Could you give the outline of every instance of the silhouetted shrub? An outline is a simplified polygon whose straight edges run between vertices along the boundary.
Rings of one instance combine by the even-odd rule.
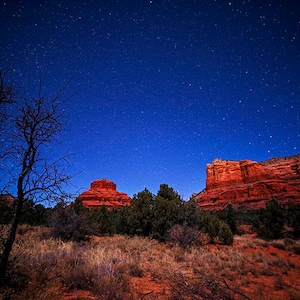
[[[150,236],[159,240],[168,240],[183,246],[188,245],[192,243],[205,244],[207,239],[208,234],[211,242],[215,242],[217,238],[224,243],[229,245],[232,244],[233,236],[229,226],[225,222],[229,223],[234,230],[236,230],[236,221],[235,212],[231,206],[224,213],[225,219],[223,223],[217,214],[200,210],[197,203],[193,198],[185,203],[174,189],[165,184],[161,184],[158,192],[156,196],[146,189],[134,196],[130,207],[125,207],[120,210],[119,215],[119,219],[117,232],[122,234]]]
[[[182,201],[182,202],[180,206],[178,220],[179,224],[184,225],[190,227],[196,227],[201,228],[201,212],[198,206],[198,205],[197,201],[193,198],[190,199],[190,200],[186,202]]]
[[[287,225],[292,227],[294,231],[293,234],[296,238],[299,238],[300,236],[300,205],[292,205],[294,206],[290,206],[287,210],[287,218],[286,216]]]
[[[91,219],[95,233],[99,235],[109,234],[110,235],[114,234],[116,230],[114,225],[115,225],[113,221],[112,212],[107,209],[106,206],[102,205],[99,209],[93,209],[91,212]]]
[[[257,231],[260,237],[271,240],[272,239],[277,239],[283,237],[283,232],[285,221],[285,210],[276,200],[272,200],[266,204],[266,209],[260,209],[257,214],[257,215],[253,220],[253,226]]]
[[[153,211],[152,230],[151,235],[161,240],[164,240],[166,236],[168,230],[178,223],[179,209],[179,208],[176,202],[174,201],[157,196],[154,203]]]
[[[9,203],[0,197],[0,224],[7,224],[11,222],[13,214],[13,205],[9,205]]]
[[[90,220],[88,212],[85,208],[81,207],[79,210],[76,205],[80,205],[77,202],[75,206],[71,205],[67,205],[63,202],[57,204],[53,211],[50,221],[51,231],[52,236],[62,239],[64,241],[70,240],[77,241],[85,240],[88,237],[86,236],[94,233],[94,229]]]
[[[38,204],[31,200],[27,200],[23,205],[21,218],[20,221],[21,224],[26,224],[34,226],[45,225],[49,224],[48,223],[48,219],[50,214],[50,209],[46,209],[42,204]]]
[[[149,236],[151,234],[153,227],[153,211],[154,201],[155,197],[149,190],[145,189],[136,195],[135,194],[131,203],[131,210],[128,221],[131,225],[131,233],[145,236]]]
[[[217,213],[218,217],[228,224],[232,233],[235,234],[237,233],[237,213],[233,208],[231,204],[229,204],[224,210],[220,211]]]

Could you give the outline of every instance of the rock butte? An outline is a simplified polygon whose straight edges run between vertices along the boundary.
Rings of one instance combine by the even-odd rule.
[[[119,208],[130,205],[131,199],[126,193],[122,192],[118,192],[116,189],[116,185],[115,183],[104,178],[104,179],[100,180],[96,180],[91,183],[90,189],[82,193],[78,196],[82,201],[83,205],[88,208],[99,208],[102,206],[106,206],[108,209]]]
[[[206,189],[196,195],[196,199],[200,207],[207,210],[220,210],[225,208],[228,204],[232,204],[233,208],[246,210],[249,209],[258,209],[266,206],[267,201],[274,199],[284,205],[300,204],[300,153],[299,155],[281,158],[275,158],[258,163],[250,160],[232,161],[215,159],[212,164],[208,164],[206,171],[207,175],[206,182]]]

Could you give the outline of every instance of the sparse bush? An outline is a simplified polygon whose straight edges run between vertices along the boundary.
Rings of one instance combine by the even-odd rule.
[[[201,232],[203,231],[198,231],[195,243],[195,245],[198,245],[203,246],[209,244],[210,240],[210,239],[207,233]]]
[[[65,241],[70,240],[77,241],[81,241],[86,239],[88,235],[94,233],[94,229],[92,225],[91,220],[87,211],[83,208],[77,208],[81,205],[76,202],[76,206],[68,205],[62,202],[58,203],[54,209],[50,219],[51,233],[53,237],[59,238]]]
[[[170,229],[168,233],[167,240],[168,241],[172,243],[177,244],[182,247],[192,246],[190,245],[195,244],[198,242],[198,232],[197,228],[193,228],[185,226],[182,226],[177,224]]]
[[[232,245],[233,243],[233,235],[229,227],[226,223],[221,222],[219,231],[218,236],[222,242],[226,245]]]

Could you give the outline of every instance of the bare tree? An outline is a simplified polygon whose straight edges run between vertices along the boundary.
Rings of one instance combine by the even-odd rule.
[[[7,192],[14,188],[16,196],[13,218],[8,235],[5,241],[2,253],[0,259],[0,284],[4,282],[10,254],[14,243],[23,205],[27,200],[42,201],[48,200],[54,197],[60,197],[63,192],[62,187],[69,182],[70,178],[68,174],[68,155],[51,162],[48,155],[54,153],[50,148],[50,144],[57,142],[58,135],[61,131],[63,127],[62,110],[62,102],[60,99],[67,85],[59,91],[57,95],[48,101],[41,94],[41,79],[40,84],[39,94],[37,98],[28,99],[23,97],[17,101],[14,112],[10,117],[9,121],[10,125],[6,130],[5,135],[9,148],[9,152],[5,159],[10,162],[9,166],[14,165],[13,169],[5,170],[4,174],[1,179],[1,185],[5,184]],[[0,86],[1,90],[0,95],[5,94],[4,83]]]
[[[12,103],[13,97],[13,85],[6,82],[5,79],[6,70],[0,69],[0,105],[10,103]],[[3,61],[3,59],[0,59],[0,65]]]
[[[5,128],[7,128],[8,124],[9,117],[8,108],[12,106],[13,102],[13,91],[14,89],[12,84],[8,84],[5,80],[6,70],[4,70],[0,69],[0,159],[2,159],[8,154],[7,152],[7,148],[5,148]],[[1,64],[3,60],[0,60],[0,64]],[[1,164],[0,166],[0,171],[1,169]]]

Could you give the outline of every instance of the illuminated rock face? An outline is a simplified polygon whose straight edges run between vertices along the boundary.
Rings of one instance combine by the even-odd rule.
[[[250,160],[234,161],[229,161],[217,159],[211,164],[207,164],[207,170],[206,189],[196,196],[199,206],[208,210],[219,210],[224,208],[229,204],[238,209],[258,209],[265,206],[269,200],[274,199],[283,204],[300,204],[300,155],[273,159],[259,163]]]
[[[109,209],[120,208],[124,206],[130,206],[131,199],[128,195],[122,192],[118,192],[116,189],[116,184],[113,182],[106,179],[96,180],[91,183],[90,189],[84,192],[78,196],[82,201],[84,206],[88,208],[99,208],[104,205]]]

